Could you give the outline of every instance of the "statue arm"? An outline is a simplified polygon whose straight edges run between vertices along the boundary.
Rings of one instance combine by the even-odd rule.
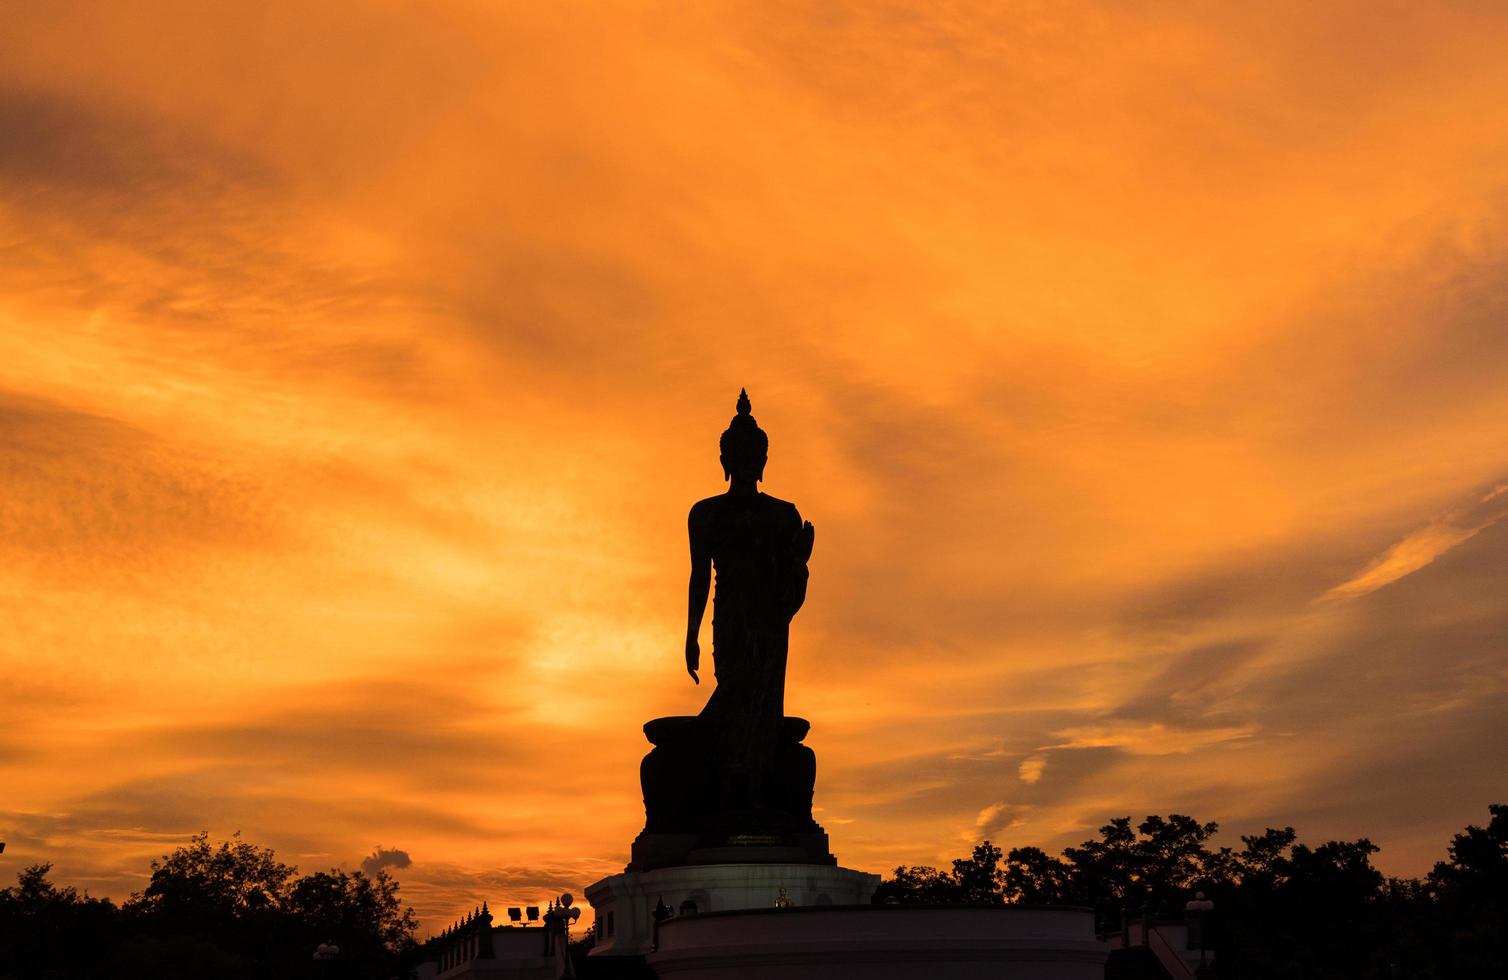
[[[807,563],[813,550],[814,540],[814,526],[809,522],[803,522],[798,512],[792,506],[793,522],[795,533],[793,560],[791,571],[789,614],[793,618],[805,602],[809,574]]]
[[[711,585],[711,558],[706,546],[705,533],[701,527],[697,512],[694,508],[688,521],[691,557],[691,571],[688,589],[688,619],[685,651],[687,670],[694,681],[699,684],[698,670],[700,653],[698,639]]]

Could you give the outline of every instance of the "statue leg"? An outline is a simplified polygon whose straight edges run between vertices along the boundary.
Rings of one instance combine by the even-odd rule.
[[[789,742],[781,746],[774,775],[774,803],[795,820],[797,826],[803,828],[815,826],[812,813],[816,769],[815,752],[799,742]]]
[[[708,776],[705,756],[697,744],[657,745],[641,762],[640,775],[646,814],[646,831],[653,833],[674,833],[694,831],[698,828],[699,798]]]

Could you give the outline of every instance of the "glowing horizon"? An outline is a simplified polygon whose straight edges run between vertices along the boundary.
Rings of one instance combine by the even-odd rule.
[[[812,720],[819,816],[847,867],[944,864],[983,837],[1057,851],[1116,815],[1179,812],[1222,823],[1221,840],[1292,824],[1304,840],[1371,837],[1384,871],[1418,875],[1503,792],[1508,636],[1508,336],[1502,280],[1508,247],[1508,135],[1489,125],[1508,80],[1508,14],[1491,6],[1377,11],[1369,5],[986,5],[702,4],[670,14],[655,5],[340,5],[52,3],[15,9],[0,81],[0,688],[1,876],[49,860],[58,878],[119,899],[140,887],[149,860],[199,831],[242,834],[304,869],[357,865],[379,845],[413,857],[396,875],[428,926],[480,902],[525,905],[620,869],[642,820],[637,781],[644,720],[696,711],[708,694],[683,675],[686,509],[720,488],[716,441],[743,386],[772,442],[766,486],[817,525],[810,596],[793,627],[787,710]]]

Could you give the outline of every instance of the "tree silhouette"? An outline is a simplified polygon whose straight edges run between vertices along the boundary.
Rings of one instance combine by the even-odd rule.
[[[51,864],[36,864],[21,870],[15,886],[0,890],[0,980],[19,980],[23,977],[50,976],[63,980],[98,976],[102,972],[107,952],[120,935],[119,913],[111,901],[87,897],[71,887],[58,888],[48,880]],[[37,965],[46,963],[45,970]]]
[[[120,907],[49,883],[49,865],[27,867],[13,887],[0,890],[0,980],[46,977],[68,980],[109,976],[113,980],[198,980],[205,977],[235,980],[269,977],[308,978],[317,967],[311,956],[318,943],[333,942],[341,947],[340,962],[330,976],[390,977],[413,945],[414,913],[399,902],[397,884],[382,871],[375,876],[335,869],[298,877],[295,868],[277,860],[273,852],[235,838],[212,845],[207,834],[198,834],[185,845],[151,864],[149,884]]]
[[[959,900],[966,904],[1003,904],[1003,891],[1004,871],[999,867],[1003,851],[986,840],[975,847],[970,858],[954,860],[952,877],[959,891]]]
[[[1508,805],[1492,805],[1490,809],[1491,819],[1486,827],[1468,826],[1463,833],[1455,835],[1448,849],[1449,861],[1437,863],[1419,890],[1434,904],[1436,932],[1449,934],[1448,956],[1437,957],[1431,965],[1439,974],[1465,977],[1500,975],[1508,963]]]
[[[1064,861],[1052,857],[1039,848],[1028,846],[1012,849],[1008,854],[1003,883],[1004,897],[1008,902],[1026,904],[1065,904],[1068,900],[1073,888],[1071,867]]]
[[[901,866],[896,868],[892,878],[881,882],[872,899],[877,904],[923,904],[932,905],[955,904],[961,902],[962,890],[951,874],[930,866]]]
[[[1000,867],[1000,850],[986,840],[946,872],[926,866],[901,867],[876,892],[876,902],[916,904],[1071,904],[1094,908],[1100,929],[1118,931],[1125,917],[1182,918],[1183,903],[1202,890],[1217,903],[1204,935],[1215,956],[1208,975],[1235,980],[1262,978],[1407,978],[1411,980],[1456,980],[1508,976],[1508,806],[1492,805],[1487,827],[1469,826],[1451,841],[1447,857],[1422,880],[1385,878],[1371,863],[1379,848],[1366,838],[1310,846],[1299,842],[1292,826],[1241,837],[1241,848],[1211,847],[1219,827],[1183,815],[1149,816],[1133,827],[1130,816],[1111,819],[1093,838],[1054,857],[1034,846],[1012,848]]]
[[[303,877],[294,883],[285,901],[285,909],[302,928],[306,943],[339,939],[343,957],[350,961],[377,963],[411,945],[416,923],[413,910],[402,906],[397,897],[398,884],[381,870],[372,878],[363,873],[332,870]]]
[[[897,867],[893,879],[884,882],[877,888],[873,901],[877,904],[959,904],[986,905],[1003,903],[1004,870],[1000,866],[1002,851],[987,840],[977,844],[969,858],[954,859],[952,870],[947,872],[929,866]]]
[[[1176,917],[1196,889],[1217,902],[1205,936],[1215,955],[1209,975],[1220,978],[1393,978],[1397,980],[1470,980],[1508,975],[1508,806],[1492,805],[1487,826],[1468,826],[1449,843],[1447,856],[1423,879],[1385,879],[1371,863],[1379,849],[1366,838],[1308,846],[1288,827],[1241,838],[1241,848],[1211,847],[1217,827],[1180,815],[1112,819],[1093,838],[1054,857],[1036,847],[1000,848],[985,840],[946,871],[926,866],[902,867],[876,891],[876,902],[943,904],[1077,904],[1095,908],[1101,928],[1119,929],[1122,912]],[[49,864],[27,866],[12,886],[0,890],[0,979],[223,980],[314,976],[313,948],[330,941],[341,946],[340,976],[377,978],[395,975],[413,949],[414,919],[390,877],[333,869],[301,876],[269,851],[236,838],[214,844],[203,834],[152,864],[148,885],[122,906],[51,883]]]

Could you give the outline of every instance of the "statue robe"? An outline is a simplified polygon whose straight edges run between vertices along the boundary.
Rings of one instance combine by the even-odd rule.
[[[692,508],[689,521],[693,556],[710,557],[715,573],[713,600],[713,651],[716,688],[699,716],[712,724],[712,737],[721,768],[748,793],[747,805],[757,805],[760,783],[772,760],[784,714],[783,698],[790,621],[805,599],[811,538],[794,504],[760,493],[743,496],[727,494],[701,501]]]

